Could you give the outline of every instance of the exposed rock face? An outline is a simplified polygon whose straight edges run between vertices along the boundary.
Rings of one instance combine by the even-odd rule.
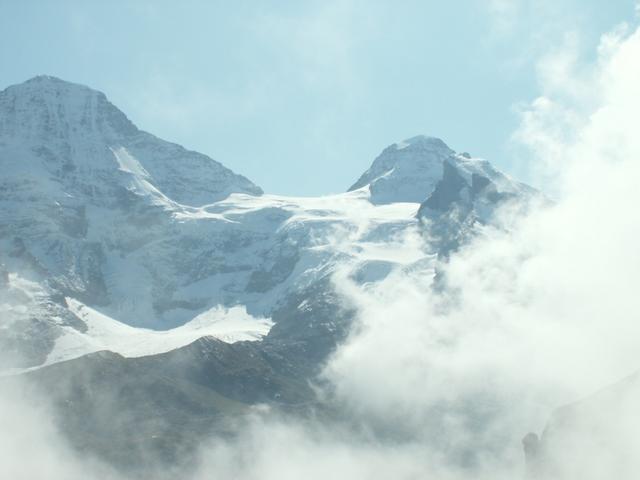
[[[523,212],[533,200],[540,197],[536,191],[525,185],[516,183],[487,167],[485,172],[472,171],[463,164],[457,164],[446,161],[443,165],[443,175],[426,200],[422,202],[418,211],[418,216],[424,223],[435,249],[441,254],[446,255],[471,239],[478,232],[476,227],[493,223],[499,209],[506,206],[511,202]],[[463,157],[468,163],[473,160]]]

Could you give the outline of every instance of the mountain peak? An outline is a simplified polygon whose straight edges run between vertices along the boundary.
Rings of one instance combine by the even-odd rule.
[[[370,193],[370,200],[375,203],[412,202],[419,203],[425,200],[443,175],[443,162],[456,157],[456,153],[440,138],[423,135],[418,135],[400,142],[395,143],[384,149],[371,166],[349,190],[361,189],[368,186]]]
[[[433,150],[452,151],[444,141],[440,138],[423,135],[418,135],[394,144],[396,150],[408,148],[412,149]]]
[[[32,94],[49,95],[53,95],[58,99],[63,100],[65,95],[101,97],[107,99],[104,93],[82,84],[69,81],[50,75],[37,75],[21,83],[10,86],[0,93],[10,92],[14,94],[23,96]]]
[[[37,75],[27,80],[20,85],[34,84],[35,85],[67,85],[79,87],[88,89],[88,87],[78,84],[64,80],[58,77],[42,74],[44,75]]]
[[[460,180],[471,188],[481,180],[485,183],[493,183],[498,191],[510,192],[519,190],[518,186],[506,176],[497,170],[486,160],[473,157],[466,152],[458,153],[453,150],[440,138],[422,135],[418,135],[403,141],[395,143],[384,149],[371,166],[349,190],[368,188],[370,202],[377,204],[401,202],[422,203],[431,196],[442,181],[457,192],[455,184],[447,181],[453,178]],[[445,172],[450,172],[446,179]]]
[[[55,181],[59,195],[75,194],[77,199],[83,198],[88,202],[106,202],[114,199],[99,198],[98,192],[107,197],[115,185],[123,186],[139,196],[147,196],[149,201],[170,204],[170,200],[184,205],[199,206],[225,198],[232,193],[262,194],[262,190],[244,177],[236,174],[211,158],[158,138],[137,128],[102,92],[52,76],[41,75],[0,91],[0,153],[10,163],[4,165],[11,175],[24,175],[38,181]]]
[[[19,137],[23,141],[27,139],[48,142],[52,141],[67,140],[78,135],[96,134],[102,137],[110,138],[134,135],[139,131],[122,111],[112,104],[103,93],[83,85],[70,82],[49,75],[39,75],[19,84],[11,86],[0,92],[0,136]]]

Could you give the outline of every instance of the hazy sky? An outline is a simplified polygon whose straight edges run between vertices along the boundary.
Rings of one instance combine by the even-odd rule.
[[[347,190],[383,148],[396,141],[422,133],[443,138],[452,148],[488,158],[505,171],[519,175],[516,151],[510,148],[509,139],[519,122],[518,104],[530,101],[540,92],[535,67],[546,53],[565,42],[576,42],[579,61],[591,61],[600,33],[634,17],[634,0],[580,0],[340,1],[277,2],[255,1],[32,1],[0,0],[0,89],[42,73],[53,75],[104,91],[140,128],[207,154],[248,177],[272,194],[312,195]]]

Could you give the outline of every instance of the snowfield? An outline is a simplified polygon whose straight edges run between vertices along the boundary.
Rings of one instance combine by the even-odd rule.
[[[122,323],[72,298],[66,298],[68,309],[83,320],[87,327],[85,334],[70,327],[64,327],[64,332],[57,340],[44,365],[50,364],[102,350],[108,350],[126,357],[139,357],[167,352],[189,344],[202,337],[210,336],[228,343],[258,340],[268,333],[272,325],[270,319],[253,317],[247,313],[245,308],[240,306],[227,309],[220,307],[215,307],[201,314],[182,326],[167,330],[161,331],[133,327]]]

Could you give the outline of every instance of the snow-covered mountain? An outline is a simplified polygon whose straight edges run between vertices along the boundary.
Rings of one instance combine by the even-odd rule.
[[[454,152],[439,139],[421,136],[388,146],[347,193],[314,198],[298,198],[264,194],[260,188],[210,158],[142,132],[100,92],[51,77],[38,77],[0,92],[0,371],[4,379],[19,373],[43,388],[65,420],[60,427],[76,445],[92,450],[116,465],[140,463],[139,448],[157,450],[159,463],[176,461],[176,455],[212,427],[218,429],[226,414],[242,412],[259,402],[296,410],[317,401],[311,382],[335,347],[350,331],[355,311],[335,283],[345,279],[365,289],[396,271],[421,272],[421,278],[435,278],[438,261],[494,220],[495,211],[512,203],[525,204],[538,193],[495,170],[487,161]],[[109,399],[97,410],[114,414],[97,416],[96,399]],[[134,433],[127,418],[136,418]]]
[[[350,191],[362,191],[373,204],[379,205],[400,202],[420,203],[418,215],[424,225],[424,230],[429,234],[433,250],[442,255],[446,255],[477,233],[477,226],[491,223],[497,209],[511,203],[524,210],[533,200],[540,198],[540,194],[530,187],[514,180],[497,170],[486,160],[471,157],[468,153],[457,153],[451,149],[440,139],[426,136],[417,136],[387,147],[375,160],[372,165],[350,189]]]
[[[382,204],[402,202],[424,203],[435,191],[440,184],[440,190],[451,191],[449,185],[459,189],[458,184],[464,184],[472,188],[474,192],[481,190],[489,181],[497,193],[516,193],[530,189],[524,185],[511,179],[497,170],[486,160],[472,158],[468,153],[457,153],[448,147],[441,139],[420,135],[389,146],[375,159],[372,165],[349,190],[367,189],[371,203]]]
[[[236,174],[207,156],[187,150],[178,145],[167,142],[140,130],[100,92],[49,76],[39,76],[19,85],[11,86],[0,93],[0,139],[5,181],[40,181],[32,189],[38,188],[42,195],[52,195],[48,200],[61,201],[78,196],[96,206],[105,201],[113,201],[117,190],[121,187],[154,197],[156,202],[161,205],[170,201],[197,206],[223,199],[232,193],[262,194],[262,190],[244,177]],[[54,198],[62,193],[63,198]]]
[[[388,146],[347,193],[319,198],[299,198],[265,195],[259,187],[206,156],[162,140],[138,129],[101,92],[43,75],[0,92],[0,262],[5,265],[0,340],[7,367],[39,367],[106,349],[128,356],[148,355],[178,348],[208,334],[228,342],[261,338],[275,325],[271,335],[316,338],[319,330],[336,340],[346,327],[336,326],[341,301],[331,296],[333,273],[346,267],[360,283],[380,280],[395,268],[428,267],[434,255],[458,242],[478,220],[485,224],[504,199],[528,197],[534,190],[506,177],[485,161],[454,152],[439,139],[421,136]],[[456,239],[415,256],[403,253],[398,239],[420,231]],[[309,312],[310,296],[328,299],[320,319]],[[452,210],[464,213],[462,220],[451,225]]]

